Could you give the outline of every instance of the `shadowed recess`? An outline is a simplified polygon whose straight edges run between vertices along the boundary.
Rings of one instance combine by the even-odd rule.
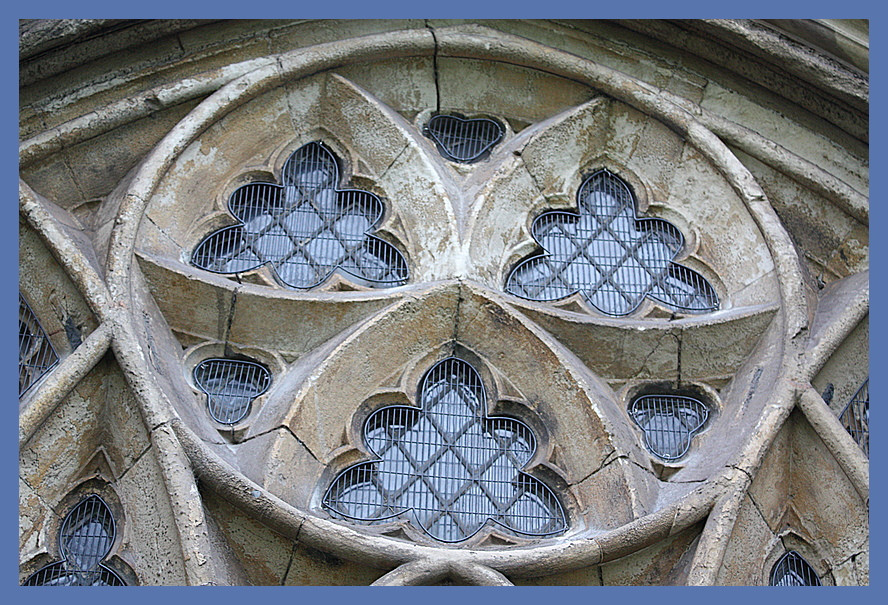
[[[852,397],[839,416],[840,421],[849,433],[859,445],[865,454],[869,457],[869,400],[868,377],[858,390]]]

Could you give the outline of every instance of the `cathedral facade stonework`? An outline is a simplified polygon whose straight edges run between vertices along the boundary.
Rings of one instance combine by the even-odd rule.
[[[313,20],[28,20],[20,22],[19,422],[20,576],[21,584],[234,585],[862,585],[869,584],[868,343],[868,26],[866,21]]]

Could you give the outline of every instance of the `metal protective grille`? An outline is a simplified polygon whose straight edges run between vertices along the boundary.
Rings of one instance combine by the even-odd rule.
[[[90,495],[84,499],[71,510],[63,521],[59,538],[59,547],[62,560],[45,566],[33,574],[25,581],[24,585],[57,586],[120,586],[126,583],[113,571],[100,563],[109,553],[116,537],[116,527],[111,511],[103,500],[97,495]]]
[[[205,360],[194,368],[193,374],[196,385],[207,394],[208,411],[214,420],[223,424],[234,424],[240,421],[248,414],[252,400],[266,391],[271,384],[270,372],[262,365],[246,361],[213,358]]]
[[[408,272],[405,259],[393,245],[368,233],[377,226],[384,213],[384,205],[377,196],[367,191],[336,189],[340,179],[338,161],[322,143],[314,142],[302,147],[292,154],[284,165],[281,185],[266,183],[252,183],[238,188],[229,198],[228,209],[242,224],[221,229],[206,237],[193,252],[192,263],[199,268],[218,273],[233,274],[251,270],[267,263],[281,282],[288,287],[306,289],[319,285],[338,269],[350,275],[361,285],[385,287],[406,283]]]
[[[616,316],[626,315],[636,310],[646,296],[681,311],[704,312],[718,309],[717,293],[705,278],[691,269],[672,262],[684,245],[683,236],[675,226],[665,220],[653,218],[636,219],[635,199],[627,185],[618,177],[603,169],[585,180],[577,194],[579,214],[561,211],[544,212],[533,221],[532,235],[544,250],[518,263],[508,276],[505,291],[522,298],[539,301],[560,300],[579,291],[592,306],[606,314]]]
[[[842,423],[867,456],[869,456],[869,405],[868,378],[867,378],[840,414],[839,418]]]
[[[781,557],[772,569],[769,582],[770,586],[821,586],[820,579],[813,569],[801,555],[794,551],[789,551]]]
[[[484,157],[502,138],[504,133],[503,128],[500,124],[493,120],[485,118],[465,119],[457,116],[447,115],[438,115],[432,117],[427,124],[425,130],[427,134],[436,144],[442,156],[460,163],[472,163]]]
[[[377,460],[354,465],[338,475],[327,491],[323,503],[333,514],[357,521],[378,522],[411,510],[416,523],[430,536],[442,542],[460,542],[477,533],[487,521],[491,520],[518,534],[537,536],[556,534],[566,530],[565,515],[558,498],[544,483],[520,470],[530,461],[536,447],[533,431],[522,422],[506,417],[486,417],[486,392],[477,371],[465,361],[449,357],[432,367],[423,379],[419,407],[391,406],[375,411],[364,424],[364,441]]]
[[[47,372],[58,363],[59,358],[36,317],[20,293],[19,330],[19,393],[20,397]]]
[[[629,414],[642,430],[644,434],[645,445],[651,453],[664,460],[669,461],[677,460],[686,454],[690,446],[692,438],[704,425],[709,415],[709,408],[700,401],[689,397],[669,395],[645,395],[633,401],[629,409]]]

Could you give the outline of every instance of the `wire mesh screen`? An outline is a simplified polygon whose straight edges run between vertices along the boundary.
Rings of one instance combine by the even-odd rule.
[[[246,361],[214,358],[205,360],[195,367],[193,374],[196,385],[207,394],[208,411],[215,421],[224,424],[235,424],[248,415],[252,400],[266,391],[271,384],[270,372],[262,365]]]
[[[867,456],[869,456],[869,406],[868,377],[851,399],[839,416],[840,420],[845,428],[852,436]]]
[[[35,383],[53,367],[58,363],[59,358],[36,317],[20,293],[19,330],[19,393],[20,397]]]
[[[717,294],[709,282],[697,272],[672,261],[684,245],[683,236],[675,226],[665,220],[652,218],[636,219],[635,198],[626,184],[607,170],[601,170],[585,180],[577,194],[579,214],[560,211],[544,212],[533,221],[532,234],[543,250],[519,262],[510,273],[504,290],[522,298],[539,301],[558,301],[579,291],[592,306],[603,313],[615,316],[626,315],[636,310],[646,296],[673,308],[691,312],[707,312],[718,308]]]
[[[192,263],[199,268],[222,274],[233,274],[251,270],[266,264],[270,266],[280,282],[292,288],[307,289],[322,284],[336,269],[348,273],[358,284],[377,287],[388,287],[404,284],[408,277],[407,261],[393,245],[370,234],[384,215],[384,205],[376,195],[366,191],[350,189],[336,190],[340,179],[338,161],[322,143],[314,142],[302,147],[292,154],[283,167],[282,184],[252,183],[238,188],[229,199],[228,210],[241,224],[223,228],[207,236],[193,251]]]
[[[794,551],[789,551],[781,557],[772,569],[769,582],[770,586],[821,586],[820,579],[813,569],[801,555]]]
[[[116,537],[116,527],[111,511],[103,500],[97,495],[90,495],[84,499],[71,510],[63,521],[59,538],[59,546],[62,560],[45,566],[30,576],[23,585],[58,586],[120,586],[126,583],[113,571],[100,563],[109,553]]]
[[[425,132],[435,143],[442,156],[460,163],[471,163],[481,159],[502,139],[504,134],[503,127],[495,121],[487,118],[464,119],[458,116],[446,115],[437,115],[432,117],[426,125]]]
[[[691,397],[667,395],[645,395],[633,401],[629,409],[629,414],[643,432],[646,447],[651,453],[664,460],[669,461],[677,460],[687,453],[694,435],[703,427],[709,416],[709,408],[701,402]]]
[[[536,447],[534,434],[526,424],[510,418],[486,416],[486,391],[476,370],[464,360],[449,357],[432,367],[423,379],[419,407],[389,406],[376,411],[365,421],[363,438],[367,447],[378,459],[349,467],[337,476],[327,491],[322,503],[335,515],[358,521],[380,522],[410,510],[415,521],[428,535],[442,542],[460,542],[476,534],[489,519],[518,534],[533,536],[551,535],[566,530],[565,515],[558,498],[544,483],[520,470],[530,461]]]

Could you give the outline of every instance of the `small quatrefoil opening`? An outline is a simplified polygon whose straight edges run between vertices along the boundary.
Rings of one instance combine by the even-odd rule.
[[[214,420],[222,424],[233,425],[245,418],[249,412],[252,401],[267,390],[271,383],[270,372],[263,366],[253,362],[229,359],[212,358],[203,361],[194,368],[193,375],[195,384],[207,395],[207,404],[209,413]]]
[[[408,273],[406,260],[392,244],[370,234],[385,214],[383,202],[371,192],[354,189],[337,189],[340,178],[339,165],[334,155],[321,142],[312,142],[296,150],[283,166],[282,185],[270,183],[251,183],[236,189],[227,202],[229,211],[242,224],[221,228],[205,238],[193,252],[192,263],[201,269],[222,274],[236,274],[269,265],[279,281],[290,288],[307,289],[323,284],[336,269],[345,272],[358,284],[375,287],[391,287],[407,283]]]
[[[676,461],[687,453],[694,435],[702,429],[709,416],[709,408],[703,403],[691,397],[672,395],[644,395],[634,400],[629,409],[629,414],[643,432],[645,444],[650,452],[665,461]]]
[[[590,305],[603,313],[614,316],[624,316],[636,310],[646,296],[675,309],[692,312],[715,311],[719,306],[717,294],[709,282],[697,272],[673,261],[683,247],[684,238],[675,226],[665,220],[654,218],[636,219],[636,203],[633,193],[622,180],[604,169],[586,179],[578,191],[578,212],[550,211],[542,214],[533,221],[532,235],[543,251],[523,260],[514,267],[506,282],[505,292],[527,299],[538,301],[556,301],[580,291]]]
[[[24,582],[24,586],[122,586],[126,584],[120,576],[111,569],[101,564],[110,552],[116,538],[116,527],[111,511],[102,498],[96,495],[90,495],[82,500],[68,513],[62,524],[59,537],[59,547],[62,560],[48,565],[35,572]]]
[[[473,536],[489,521],[523,536],[549,536],[566,530],[566,519],[561,503],[551,489],[538,479],[521,471],[534,455],[536,444],[532,430],[520,421],[504,417],[486,417],[486,390],[478,373],[469,363],[457,358],[448,358],[434,365],[427,373],[422,383],[419,406],[387,406],[371,414],[364,425],[364,444],[378,459],[350,466],[335,478],[324,496],[323,505],[336,516],[369,523],[384,521],[408,511],[412,511],[412,520],[429,536],[442,542],[461,542]]]
[[[448,159],[462,163],[472,163],[485,157],[494,146],[502,140],[504,133],[503,127],[496,121],[486,118],[465,119],[454,115],[436,115],[431,118],[425,128],[425,133],[435,142],[440,154]]]

